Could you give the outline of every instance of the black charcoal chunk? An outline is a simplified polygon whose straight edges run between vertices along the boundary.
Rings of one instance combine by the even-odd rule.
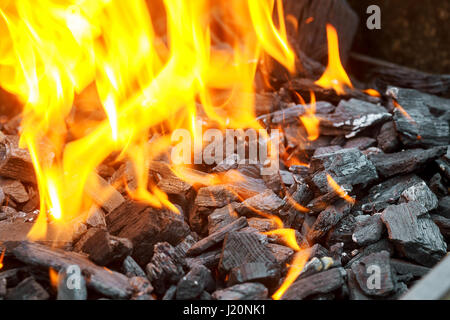
[[[431,269],[426,267],[409,262],[398,259],[391,259],[391,265],[393,269],[397,274],[402,275],[410,275],[413,277],[422,277],[426,275]]]
[[[6,300],[48,300],[50,296],[46,290],[32,277],[28,277],[21,282],[15,287],[13,289],[9,290],[6,296]]]
[[[222,290],[215,291],[212,295],[213,299],[220,300],[263,300],[267,298],[268,294],[268,290],[263,284],[257,283],[246,283],[244,284],[238,284]]]
[[[437,212],[438,214],[447,218],[450,219],[450,195],[439,200]]]
[[[71,272],[70,267],[65,270],[61,269],[58,275],[57,300],[86,300],[88,295],[87,291],[86,282],[84,276],[74,277],[74,274]]]
[[[450,239],[450,219],[442,216],[440,215],[432,215],[432,219],[434,222],[438,227],[441,233],[446,239]]]
[[[377,140],[373,138],[367,137],[358,137],[350,139],[346,142],[343,148],[355,148],[361,150],[365,150],[376,145]]]
[[[127,277],[146,277],[146,275],[144,271],[143,270],[131,256],[127,256],[124,260],[122,266],[122,268]]]
[[[255,263],[245,263],[239,266],[232,269],[231,270],[229,278],[229,284],[231,285],[248,282],[260,282],[264,284],[269,287],[275,285],[279,279],[280,275],[280,270],[276,264],[270,264],[257,262]]]
[[[215,283],[213,278],[209,269],[202,265],[197,265],[192,268],[185,276],[180,279],[177,286],[176,299],[179,300],[191,300],[196,298],[200,296],[205,289],[208,291],[212,291],[215,287]]]
[[[333,180],[340,186],[347,185],[364,187],[378,179],[377,171],[372,163],[360,150],[353,148],[351,149],[344,149],[331,153],[314,156],[311,160],[311,170],[316,173],[313,175],[312,180],[322,193],[333,191],[333,188],[329,185],[327,175],[330,175]]]
[[[269,115],[272,124],[285,124],[296,123],[299,121],[299,117],[306,113],[307,108],[311,108],[309,105],[305,106],[301,105],[296,105],[291,107],[281,110],[274,112]],[[315,110],[317,114],[327,114],[333,112],[335,108],[333,105],[328,102],[322,101],[318,101],[315,105]]]
[[[398,251],[405,257],[425,266],[433,266],[446,254],[447,246],[439,229],[430,217],[427,210],[420,204],[416,202],[410,202],[402,204],[389,206],[382,212],[382,219],[388,230],[389,238],[396,246]]]
[[[247,199],[238,207],[236,209],[237,212],[242,215],[251,216],[258,215],[259,211],[260,212],[271,214],[277,213],[280,208],[285,204],[283,200],[278,197],[272,190],[267,190],[262,193]]]
[[[382,236],[384,228],[384,225],[381,219],[381,214],[375,214],[372,216],[366,216],[364,215],[356,217],[357,222],[356,227],[352,236],[353,241],[359,245],[364,246],[369,244],[374,243],[380,240]]]
[[[396,151],[400,146],[400,142],[397,135],[394,122],[390,121],[385,123],[381,126],[381,128],[379,133],[377,136],[378,147],[384,151],[385,152],[390,153]]]
[[[363,258],[352,266],[352,270],[359,285],[359,286],[366,295],[373,296],[383,297],[387,296],[393,292],[395,288],[394,277],[390,263],[390,254],[386,251],[382,251],[377,253],[373,253]]]
[[[301,300],[314,295],[321,294],[329,293],[338,289],[344,284],[344,276],[347,274],[343,268],[335,268],[325,271],[324,271],[296,281],[286,291],[282,297],[283,300]]]
[[[401,202],[406,202],[415,201],[419,203],[425,207],[429,211],[436,209],[438,206],[438,199],[434,193],[428,187],[425,182],[421,182],[410,187],[404,190],[401,195]]]
[[[402,151],[402,152],[387,154],[382,153],[369,155],[368,157],[375,167],[378,173],[381,177],[386,178],[396,175],[410,173],[423,168],[424,165],[438,158],[446,153],[446,147],[437,147],[426,150],[422,149],[414,149]]]
[[[236,202],[227,205],[221,208],[215,209],[208,217],[208,233],[211,234],[215,232],[238,219],[238,216],[235,210],[240,204]]]

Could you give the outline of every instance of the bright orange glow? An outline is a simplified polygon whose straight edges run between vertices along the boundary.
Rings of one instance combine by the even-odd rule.
[[[291,265],[289,269],[286,277],[283,283],[280,287],[272,296],[273,300],[278,300],[282,298],[282,297],[286,291],[298,277],[303,269],[310,256],[310,252],[307,250],[303,250],[297,252],[294,257]]]
[[[328,174],[327,175],[327,179],[328,183],[339,196],[340,197],[350,203],[354,204],[356,201],[356,200],[348,195],[346,191],[343,190],[341,186],[339,186],[333,178]]]
[[[5,248],[0,255],[0,271],[4,266],[4,264],[3,263],[6,250]]]
[[[179,127],[195,129],[196,108],[201,106],[203,113],[220,128],[261,128],[254,114],[254,82],[256,70],[264,55],[270,55],[293,73],[296,58],[287,40],[282,0],[185,1],[181,0],[164,0],[165,12],[157,12],[151,16],[152,4],[144,0],[125,1],[119,0],[17,0],[13,1],[0,1],[0,30],[2,37],[0,48],[0,82],[3,88],[17,96],[24,105],[22,117],[20,146],[29,149],[37,177],[40,200],[40,213],[29,235],[32,240],[45,238],[48,220],[58,224],[63,232],[73,219],[82,215],[92,206],[93,200],[86,190],[88,186],[95,186],[98,194],[106,198],[108,191],[102,188],[94,171],[111,154],[117,154],[116,160],[126,159],[132,161],[138,187],[127,190],[132,198],[147,201],[151,206],[175,209],[164,192],[149,184],[147,164],[170,147],[170,132]],[[83,108],[73,102],[92,87],[96,101],[88,106],[100,116],[97,122],[86,120],[74,121],[73,116]],[[151,17],[165,15],[167,33],[161,35]],[[191,179],[181,169],[176,172],[185,179]],[[217,39],[228,46],[230,50],[218,45]],[[157,130],[163,123],[166,128],[162,134]],[[201,181],[216,182],[215,177],[206,178]],[[274,12],[278,18],[277,26],[272,19]],[[212,13],[220,12],[220,22]],[[159,136],[151,134],[158,131]]]
[[[281,237],[286,244],[290,247],[296,251],[297,251],[301,250],[296,240],[295,231],[296,230],[292,229],[282,228],[283,229],[278,229],[269,231],[264,233],[265,234],[269,236],[271,235],[275,235]]]
[[[49,275],[50,283],[53,289],[57,290],[59,281],[59,275],[57,271],[52,268],[49,268]]]
[[[381,95],[377,90],[373,89],[365,89],[367,90],[363,90],[363,92],[371,96],[376,97],[381,97]]]
[[[313,22],[314,21],[314,17],[308,17],[305,21],[306,24],[309,24]]]
[[[345,87],[353,88],[352,84],[349,77],[346,72],[341,63],[338,40],[338,36],[335,28],[331,25],[327,24],[328,54],[328,65],[324,73],[320,79],[315,82],[318,85],[324,88],[330,89],[334,89],[337,94],[341,95],[345,94]]]
[[[396,109],[400,111],[402,114],[410,123],[415,124],[416,124],[416,122],[407,112],[397,101],[393,100],[394,105]]]
[[[316,110],[316,98],[314,92],[311,92],[310,95],[311,99],[310,100],[310,106],[306,108],[306,112],[305,115],[301,116],[300,115],[300,119],[307,132],[308,136],[307,139],[311,141],[317,140],[318,139],[320,135],[319,126],[320,121],[316,116],[315,114]]]

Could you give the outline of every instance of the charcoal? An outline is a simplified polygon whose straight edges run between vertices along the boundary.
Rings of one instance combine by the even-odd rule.
[[[415,90],[391,87],[387,90],[387,94],[395,100],[408,114],[407,117],[398,107],[394,111],[394,120],[396,129],[403,144],[408,147],[426,147],[448,145],[450,141],[450,134],[448,121],[439,117],[435,117],[433,113],[440,113],[448,111],[448,100],[419,92]]]
[[[309,277],[310,276],[319,273],[323,268],[323,264],[322,264],[321,260],[316,257],[313,257],[312,259],[307,262],[301,271],[297,279],[298,280]]]
[[[0,139],[0,176],[16,180],[32,183],[36,183],[36,178],[32,161],[29,151],[18,147],[18,139],[12,139],[1,134]]]
[[[238,219],[238,216],[235,210],[240,204],[236,202],[227,205],[221,208],[215,209],[208,217],[208,234],[212,234],[222,228],[229,224]]]
[[[268,189],[267,188],[262,179],[258,179],[247,176],[232,170],[227,172],[224,176],[224,180],[229,186],[232,192],[236,194],[243,199],[249,198],[264,192]]]
[[[15,268],[0,272],[0,282],[4,281],[5,282],[7,283],[8,287],[13,287],[17,285],[23,278],[23,274],[27,274],[27,272],[26,268]]]
[[[29,196],[24,186],[20,181],[7,179],[0,179],[0,187],[5,195],[9,197],[17,203],[24,203],[28,201],[29,200]]]
[[[257,216],[261,213],[266,214],[272,214],[277,213],[280,208],[285,204],[272,190],[266,190],[266,191],[250,198],[249,198],[242,202],[241,206],[237,207],[236,210],[239,214],[249,216]]]
[[[93,182],[86,184],[86,191],[96,204],[102,208],[108,213],[110,213],[118,209],[125,203],[125,199],[120,192],[119,192],[104,179],[95,173],[95,179],[92,178]],[[97,192],[100,190],[105,190],[102,192]]]
[[[184,221],[182,216],[166,209],[154,209],[145,204],[133,201],[127,201],[122,205],[107,216],[107,223],[109,231],[112,235],[131,240],[134,247],[132,256],[140,265],[144,265],[148,263],[153,254],[153,248],[156,243],[165,241],[175,246],[184,239],[190,231],[189,227]]]
[[[146,275],[144,271],[131,256],[127,256],[124,260],[122,264],[122,268],[127,277],[146,277]]]
[[[437,212],[438,214],[447,218],[450,219],[450,196],[447,196],[439,200]]]
[[[243,284],[238,284],[225,289],[215,291],[212,295],[213,299],[218,300],[263,300],[267,298],[268,294],[268,290],[263,284],[259,283],[245,283]]]
[[[342,268],[334,268],[329,270],[321,272],[299,280],[295,282],[287,289],[282,298],[284,300],[302,300],[310,296],[318,294],[322,294],[331,292],[340,288],[344,283],[345,270]]]
[[[214,185],[206,187],[199,189],[195,201],[195,205],[199,207],[211,207],[220,208],[234,201],[237,201],[238,199],[237,195],[233,192],[229,186],[225,185]]]
[[[212,269],[217,267],[219,263],[221,255],[222,250],[221,249],[217,249],[217,250],[205,252],[199,255],[194,258],[186,258],[186,264],[191,267],[195,265],[200,264],[205,266],[208,268]]]
[[[175,246],[175,256],[178,261],[182,261],[186,258],[188,250],[198,241],[198,237],[194,234],[190,234],[181,242]]]
[[[317,172],[313,175],[312,180],[316,186],[320,189],[323,194],[333,190],[328,184],[327,175],[328,174],[340,185],[348,185],[364,187],[376,180],[378,176],[374,166],[359,150],[354,148],[352,149],[344,149],[335,152],[314,157],[311,160],[311,167],[312,171]]]
[[[450,239],[450,219],[442,216],[440,215],[433,215],[431,216],[433,221],[438,227],[441,233],[445,238]]]
[[[447,246],[443,239],[439,229],[430,217],[426,209],[420,204],[416,202],[409,202],[402,204],[389,206],[382,212],[382,219],[388,230],[389,238],[396,246],[398,250],[403,256],[425,266],[433,266],[446,254]]]
[[[281,183],[285,185],[286,186],[290,186],[294,184],[295,182],[295,180],[292,173],[288,171],[284,170],[279,170],[279,174],[281,178]]]
[[[290,192],[287,192],[283,200],[285,204],[280,210],[278,214],[281,219],[286,227],[297,229],[303,224],[305,210],[307,205],[312,199],[314,195],[309,186],[305,183],[298,183],[295,187],[295,191],[290,194]]]
[[[5,279],[0,279],[0,300],[1,300],[6,296],[7,292],[7,280]]]
[[[340,198],[339,194],[334,190],[329,192],[328,192],[310,201],[310,203],[305,207],[310,210],[310,214],[312,214],[317,215],[328,207],[328,205],[333,203]],[[344,192],[349,193],[353,190],[351,186],[341,186]]]
[[[346,249],[354,248],[354,244],[352,240],[352,236],[355,228],[356,223],[354,215],[347,215],[341,219],[336,225],[331,228],[326,237],[326,243],[329,245],[337,244],[338,243],[342,243]]]
[[[156,294],[162,295],[170,285],[177,284],[179,280],[183,277],[184,273],[181,263],[177,261],[174,247],[165,242],[156,244],[154,248],[154,254],[150,263],[147,264],[146,269],[147,276],[154,288]]]
[[[349,139],[345,144],[343,148],[355,148],[361,150],[365,150],[376,145],[377,141],[375,139],[368,137],[357,137],[355,138]]]
[[[265,232],[272,230],[277,229],[277,225],[273,220],[264,218],[250,218],[249,217],[248,222],[249,227],[253,228],[257,230],[262,233]]]
[[[227,172],[228,170],[235,169],[238,167],[238,164],[240,160],[239,154],[234,153],[228,156],[221,162],[215,167],[211,170],[214,172]]]
[[[92,227],[101,228],[106,229],[106,220],[105,215],[102,209],[96,206],[93,206],[89,212],[86,220],[86,224]]]
[[[319,116],[320,120],[320,126],[323,131],[323,135],[327,130],[332,129],[330,133],[337,129],[338,130],[345,134],[346,138],[352,138],[362,131],[377,124],[383,123],[391,119],[393,116],[382,107],[365,101],[354,99],[347,100],[341,100],[334,113],[327,115]]]
[[[320,213],[316,220],[307,234],[307,238],[308,242],[313,243],[321,238],[334,226],[345,216],[349,213],[351,209],[351,205],[343,200],[339,200],[333,205],[331,205],[326,209]]]
[[[439,196],[446,196],[448,193],[448,191],[444,184],[442,176],[438,173],[437,173],[430,179],[429,184],[429,186],[433,193]]]
[[[376,242],[380,240],[382,236],[384,229],[384,225],[381,219],[381,214],[375,214],[372,216],[360,216],[356,217],[357,222],[356,227],[352,236],[352,240],[357,244],[361,246],[365,246]]]
[[[394,249],[392,245],[389,241],[388,239],[382,239],[377,242],[369,245],[363,248],[361,252],[357,252],[355,256],[347,263],[346,263],[345,267],[348,268],[359,261],[363,258],[373,253],[376,253],[381,251],[385,251],[389,252],[391,256],[393,255],[394,251]]]
[[[68,286],[71,280],[72,274],[69,270],[60,270],[58,275],[57,300],[87,300],[88,292],[87,293],[86,281],[83,275],[77,281],[76,286]]]
[[[200,296],[204,289],[208,291],[212,291],[215,287],[215,283],[213,278],[209,269],[202,265],[197,265],[192,268],[185,276],[181,278],[177,285],[176,300],[191,300],[196,298]]]
[[[270,243],[267,246],[271,251],[275,258],[278,264],[278,265],[282,266],[286,265],[286,264],[294,254],[294,250],[288,247],[281,245]]]
[[[439,159],[435,161],[438,166],[439,169],[443,175],[447,180],[450,180],[450,162],[447,160],[446,160]]]
[[[388,121],[382,125],[379,133],[377,136],[378,147],[384,151],[385,152],[390,153],[396,151],[400,146],[400,142],[398,138],[396,129],[393,121]]]
[[[166,292],[162,298],[162,300],[173,300],[175,297],[177,289],[177,287],[176,285],[172,285]]]
[[[445,154],[446,150],[446,147],[437,147],[426,150],[420,149],[413,149],[391,154],[374,154],[367,156],[376,168],[379,175],[384,178],[388,178],[400,174],[405,174],[413,172],[423,168],[423,166],[432,161]]]
[[[398,259],[391,259],[391,266],[396,273],[400,275],[410,274],[411,276],[416,277],[422,277],[426,275],[431,269],[423,266],[414,264],[409,262]]]
[[[352,270],[359,285],[359,286],[366,295],[381,297],[387,296],[393,292],[395,288],[394,278],[390,263],[390,254],[386,251],[382,251],[377,253],[373,253],[363,258],[356,263],[352,264]]]
[[[242,217],[220,229],[214,233],[205,238],[204,238],[195,244],[188,250],[187,255],[191,256],[195,256],[222,242],[225,238],[228,233],[235,231],[240,230],[248,225],[246,217]]]
[[[401,197],[401,202],[405,202],[414,201],[418,202],[426,208],[429,211],[436,209],[438,206],[438,199],[434,193],[428,187],[425,182],[421,182],[410,187],[402,192]]]
[[[299,117],[305,115],[307,109],[310,108],[310,105],[296,105],[291,107],[271,113],[272,114],[266,115],[269,117],[271,124],[281,124],[285,125],[294,123],[298,123]],[[328,114],[334,111],[335,107],[328,102],[322,101],[318,101],[315,105],[315,109],[317,114]]]
[[[48,292],[32,277],[30,277],[25,279],[14,288],[8,291],[6,298],[8,300],[48,300],[50,296],[49,296]]]
[[[270,249],[260,241],[259,237],[255,233],[249,232],[240,232],[232,231],[234,232],[229,232],[225,238],[222,253],[219,264],[219,268],[223,273],[227,273],[232,269],[247,263],[264,263],[270,266],[276,266],[276,260]]]
[[[131,289],[129,285],[128,278],[124,275],[98,266],[93,263],[84,256],[73,252],[69,252],[58,249],[52,249],[36,243],[22,242],[20,244],[12,246],[9,250],[16,258],[26,264],[42,268],[46,271],[51,268],[58,272],[62,269],[66,269],[71,266],[76,265],[81,269],[82,274],[90,275],[87,281],[88,287],[108,297],[122,299],[129,297],[131,294]]]
[[[255,263],[245,263],[235,268],[231,269],[229,277],[229,284],[231,285],[248,282],[260,282],[264,284],[269,287],[271,287],[276,284],[280,276],[280,272],[279,268],[272,264],[257,262]]]
[[[359,286],[359,285],[356,279],[355,275],[351,269],[346,269],[347,275],[347,283],[349,290],[349,296],[350,300],[370,300],[372,299],[367,296],[366,296]]]
[[[377,212],[381,211],[391,204],[396,203],[399,199],[402,192],[408,188],[412,186],[423,182],[424,181],[415,175],[407,175],[401,176],[394,177],[379,184],[372,187],[369,191],[368,195],[361,200],[357,205],[356,208],[362,208],[363,211],[372,212]]]
[[[154,300],[154,299],[151,295],[154,289],[150,282],[149,281],[146,277],[132,277],[129,282],[133,292],[133,296],[132,296],[131,300]]]

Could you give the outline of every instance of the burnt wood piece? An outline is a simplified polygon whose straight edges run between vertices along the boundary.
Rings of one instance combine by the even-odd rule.
[[[5,195],[9,196],[14,202],[19,203],[24,203],[28,201],[29,200],[29,196],[25,188],[21,182],[16,180],[6,179],[0,179],[0,187]]]
[[[215,209],[208,217],[208,234],[212,234],[222,228],[229,224],[238,219],[238,215],[235,210],[240,204],[236,202],[227,205],[221,208]]]
[[[345,248],[349,250],[354,248],[355,244],[352,239],[352,236],[354,232],[356,224],[355,217],[352,215],[346,215],[334,226],[330,230],[327,234],[325,240],[328,246],[335,244],[343,244]]]
[[[423,278],[405,294],[399,299],[403,300],[448,300],[450,295],[450,256],[448,256],[444,259]]]
[[[386,154],[382,153],[369,155],[368,158],[376,168],[379,175],[384,178],[388,178],[395,175],[411,173],[420,169],[426,164],[445,154],[447,149],[446,147],[435,147],[427,150],[421,149],[411,149],[396,153]]]
[[[146,277],[132,277],[129,281],[133,291],[133,295],[131,299],[132,300],[155,300],[151,295],[154,289],[150,282],[149,281]]]
[[[438,199],[434,193],[430,189],[425,182],[421,182],[410,187],[406,189],[402,192],[400,202],[406,202],[415,201],[419,203],[425,207],[429,211],[436,209],[438,206]]]
[[[361,209],[366,212],[379,212],[381,211],[390,205],[397,203],[400,197],[402,192],[412,186],[423,182],[423,180],[417,176],[412,174],[407,175],[394,177],[379,184],[372,187],[369,191],[368,195],[362,199],[357,204],[355,209]]]
[[[19,148],[16,142],[1,134],[0,137],[0,176],[34,184],[36,183],[36,178],[35,173],[30,154],[29,154],[28,150]]]
[[[352,205],[343,200],[338,200],[335,204],[331,205],[321,212],[314,223],[311,228],[308,232],[306,237],[309,243],[314,243],[325,235],[333,226],[337,225],[340,220],[350,212]]]
[[[318,115],[320,122],[321,134],[327,134],[328,132],[332,135],[340,132],[346,136],[346,138],[350,138],[354,137],[359,133],[364,130],[375,125],[380,124],[392,119],[392,115],[383,107],[375,104],[360,100],[354,99],[342,100],[338,105],[334,113],[326,115]]]
[[[102,209],[95,205],[93,205],[89,211],[86,220],[86,224],[90,226],[90,227],[94,227],[106,229],[106,220],[105,215]]]
[[[32,277],[29,277],[25,279],[14,288],[8,291],[6,298],[8,300],[47,300],[51,297],[46,290]]]
[[[217,267],[219,263],[221,255],[222,250],[220,249],[219,249],[211,251],[205,252],[193,258],[186,258],[186,264],[191,267],[197,264],[201,264],[205,266],[210,269],[213,269]]]
[[[248,282],[260,282],[264,284],[269,287],[276,285],[280,277],[280,272],[279,268],[269,264],[256,262],[258,263],[245,263],[238,267],[231,269],[228,283],[231,285]]]
[[[353,149],[343,149],[335,152],[312,157],[310,165],[310,170],[314,174],[312,178],[313,183],[318,187],[323,194],[334,190],[328,182],[327,174],[331,176],[336,183],[341,186],[344,185],[359,186],[364,187],[378,179],[378,175],[374,166],[360,150],[352,148]]]
[[[84,256],[73,252],[68,252],[58,249],[54,249],[35,243],[23,242],[19,244],[11,246],[8,251],[13,254],[15,258],[26,264],[42,268],[46,273],[50,267],[57,271],[76,265],[81,269],[83,275],[85,276],[88,287],[108,297],[122,299],[128,298],[131,294],[131,288],[128,279],[125,275],[109,270],[103,268],[96,265]]]
[[[381,251],[381,252],[368,255],[352,265],[352,270],[360,287],[366,295],[380,297],[384,297],[390,295],[395,289],[394,277],[390,262],[390,254],[386,251]],[[380,276],[379,283],[376,283],[377,279],[372,276],[376,273]]]
[[[233,269],[247,263],[264,263],[274,268],[277,268],[277,261],[269,248],[261,242],[257,234],[250,232],[238,232],[234,231],[227,234],[225,238],[221,258],[219,264],[219,270],[224,273],[227,273]]]
[[[131,256],[127,256],[124,260],[122,264],[122,268],[123,272],[128,276],[126,277],[146,277],[146,275],[144,271]]]
[[[385,152],[390,153],[395,151],[399,149],[400,145],[400,141],[398,137],[394,122],[392,121],[388,121],[382,125],[379,133],[376,138],[378,143],[378,147],[384,151]]]
[[[384,92],[388,87],[393,85],[402,88],[411,88],[426,93],[450,97],[450,75],[442,74],[432,74],[399,65],[379,59],[353,52],[350,55],[351,59],[357,61],[373,66],[369,74],[371,81],[380,92]]]
[[[0,300],[4,300],[2,299],[6,296],[7,292],[7,280],[5,279],[1,279],[0,277]]]
[[[250,177],[232,170],[227,172],[224,176],[224,180],[230,187],[231,191],[238,195],[238,196],[244,200],[259,194],[267,190],[263,180]]]
[[[339,145],[330,145],[332,146],[321,147],[316,149],[313,155],[314,156],[319,156],[325,154],[332,153],[344,149]]]
[[[68,288],[70,287],[68,285],[73,277],[72,273],[68,273],[67,270],[61,270],[58,274],[57,285],[57,300],[87,300],[88,293],[87,290],[86,281],[83,276],[80,277],[78,283],[77,281],[77,286]]]
[[[268,294],[268,290],[263,284],[259,283],[245,283],[243,284],[238,284],[225,289],[215,291],[212,295],[213,299],[218,300],[263,300],[267,299]]]
[[[192,256],[198,255],[220,243],[225,239],[226,235],[233,231],[237,231],[248,226],[247,219],[244,217],[240,217],[240,218],[229,224],[223,227],[214,233],[204,238],[195,244],[187,251],[187,255]]]
[[[187,256],[187,253],[190,248],[198,241],[198,237],[197,235],[193,233],[185,237],[185,239],[181,242],[175,246],[175,249],[176,259],[183,262]]]
[[[104,179],[96,173],[93,173],[92,183],[87,183],[85,190],[98,206],[102,207],[107,213],[110,213],[118,208],[125,203],[125,198],[112,186]],[[103,191],[99,193],[99,187]]]
[[[284,225],[291,228],[298,229],[303,224],[305,211],[307,204],[314,198],[314,194],[310,188],[307,183],[298,183],[287,192],[283,200],[285,204],[279,211],[278,214],[282,220]]]
[[[359,286],[359,285],[356,279],[355,275],[351,269],[346,269],[347,275],[347,284],[349,291],[349,299],[352,300],[370,300],[372,299],[364,294],[364,293]]]
[[[190,232],[189,226],[185,222],[181,215],[164,208],[162,209],[155,209],[150,207],[146,204],[130,200],[126,202],[106,216],[108,228],[111,234],[122,238],[126,238],[132,241],[134,248],[132,256],[140,265],[144,265],[148,263],[153,254],[153,247],[156,243],[165,241],[175,246],[184,239]]]
[[[433,193],[440,197],[445,197],[448,193],[447,187],[444,186],[445,182],[442,177],[439,173],[436,173],[429,181],[429,186]]]
[[[441,172],[445,177],[448,180],[450,180],[450,161],[448,160],[443,159],[439,159],[435,161],[438,166],[438,167]]]
[[[327,45],[326,24],[330,23],[335,27],[339,36],[340,55],[345,63],[348,59],[353,40],[357,30],[358,24],[358,16],[348,4],[346,0],[333,0],[329,1],[321,0],[308,0],[306,1],[284,1],[285,9],[285,13],[294,16],[298,21],[298,29],[294,26],[288,23],[288,28],[289,34],[295,34],[295,39],[294,43],[298,43],[299,49],[308,56],[318,61],[325,61],[328,54]],[[312,17],[315,19],[312,22],[307,20]]]
[[[279,266],[285,266],[286,264],[291,258],[294,254],[294,250],[288,247],[281,245],[270,243],[266,246],[270,249],[274,256]]]
[[[409,274],[414,277],[422,277],[426,275],[431,269],[426,267],[398,259],[394,258],[390,260],[391,266],[396,273],[400,275],[404,275]]]
[[[282,300],[302,300],[312,295],[328,293],[336,290],[340,288],[344,283],[345,270],[342,268],[334,268],[329,270],[321,272],[299,280],[295,282],[287,289],[282,298]]]
[[[8,287],[14,287],[23,280],[24,277],[28,276],[29,272],[28,273],[27,267],[18,267],[20,268],[15,268],[0,272],[0,282],[6,282]]]
[[[195,205],[201,207],[213,207],[220,208],[234,201],[238,200],[237,195],[231,191],[229,186],[223,185],[215,185],[201,188],[200,188],[197,194],[195,201]]]
[[[381,219],[381,214],[375,214],[372,216],[366,216],[364,215],[356,217],[357,223],[354,232],[352,236],[352,240],[357,244],[361,246],[365,246],[369,244],[374,243],[380,240],[382,236],[384,229],[384,225]]]
[[[445,196],[447,197],[442,198],[439,200],[437,212],[438,214],[447,218],[450,219],[450,196]]]
[[[278,212],[281,207],[286,203],[281,199],[271,190],[268,189],[263,192],[259,194],[247,199],[241,203],[242,204],[235,209],[241,215],[250,216],[260,216],[266,214],[274,214]]]
[[[402,107],[395,106],[394,113],[394,120],[396,129],[403,144],[409,147],[427,147],[448,145],[450,141],[449,120],[450,111],[448,110],[449,100],[419,92],[419,91],[394,87],[390,87],[387,91],[388,96],[389,96]]]
[[[175,297],[176,292],[177,288],[177,286],[176,285],[172,285],[166,292],[162,298],[162,300],[173,300]]]
[[[257,231],[262,233],[270,231],[278,228],[277,224],[272,220],[270,219],[253,217],[248,219],[248,223],[249,227],[257,230]]]
[[[447,252],[447,246],[438,227],[430,217],[427,210],[420,204],[416,202],[407,202],[409,203],[388,206],[382,213],[382,219],[388,230],[389,238],[396,246],[397,250],[404,256],[422,265],[430,267],[437,263]]]
[[[445,238],[450,239],[450,219],[448,218],[446,218],[440,215],[431,215],[432,219],[437,226],[438,226],[441,233]]]
[[[184,275],[182,264],[177,258],[174,247],[166,242],[155,244],[154,253],[151,262],[146,267],[147,276],[154,288],[156,294],[160,295],[164,294],[170,285],[175,285]]]
[[[381,251],[385,251],[389,252],[391,256],[394,254],[394,248],[390,241],[387,239],[382,239],[377,242],[369,245],[368,245],[361,250],[356,254],[345,264],[345,268],[351,268],[351,266],[355,263],[359,261],[363,258],[373,253],[376,253]]]
[[[191,300],[196,298],[200,296],[204,290],[211,292],[215,287],[215,282],[213,278],[209,269],[202,265],[196,265],[183,277],[180,280],[177,285],[176,298],[178,300]]]
[[[328,192],[310,201],[310,203],[306,206],[306,208],[312,211],[309,213],[316,215],[318,214],[327,208],[329,204],[333,204],[336,200],[340,199],[340,197],[338,193],[334,190],[329,192]],[[344,185],[340,187],[348,194],[352,191],[352,190],[351,186],[346,186]]]
[[[273,113],[261,116],[257,119],[262,120],[267,124],[278,125],[282,124],[284,125],[296,123],[299,123],[299,117],[305,115],[307,111],[313,106],[309,105],[295,105],[284,109],[273,112]],[[318,101],[315,105],[315,110],[316,114],[327,114],[331,113],[335,110],[335,106],[328,102],[324,101]]]
[[[362,151],[367,149],[376,145],[377,141],[373,138],[367,137],[357,137],[348,140],[343,147],[344,148],[356,148]]]

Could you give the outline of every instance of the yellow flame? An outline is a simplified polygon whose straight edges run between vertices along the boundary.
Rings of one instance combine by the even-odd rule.
[[[353,88],[351,81],[341,63],[338,40],[338,36],[335,28],[331,24],[327,24],[326,31],[327,29],[328,49],[328,65],[324,73],[318,81],[314,82],[318,85],[324,88],[330,89],[334,89],[339,95],[345,94],[345,87]]]
[[[0,271],[4,266],[4,264],[3,263],[6,250],[7,249],[3,249],[2,253],[0,255]]]
[[[310,92],[310,106],[306,108],[306,112],[305,115],[301,116],[300,115],[300,119],[307,132],[308,136],[307,139],[311,141],[317,140],[318,139],[320,135],[319,126],[320,121],[316,116],[315,114],[316,110],[316,100],[314,92]]]
[[[350,203],[354,204],[356,201],[355,199],[349,196],[345,190],[344,191],[340,185],[328,174],[327,175],[327,179],[328,183],[339,196],[340,197]]]

